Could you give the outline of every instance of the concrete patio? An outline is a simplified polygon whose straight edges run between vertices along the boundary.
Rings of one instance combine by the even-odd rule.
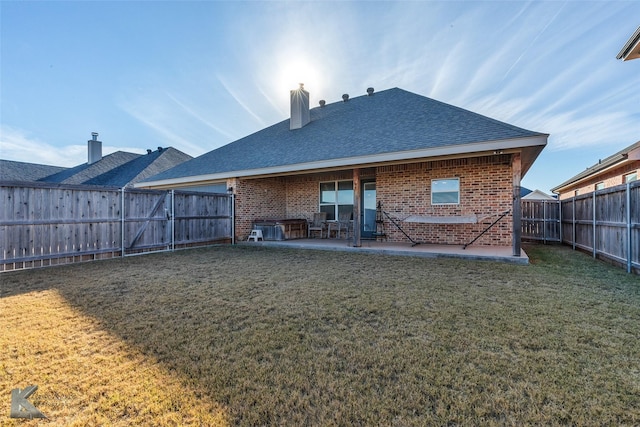
[[[368,240],[362,240],[361,247],[353,247],[353,240],[335,239],[299,239],[279,241],[238,242],[242,244],[290,248],[368,253],[402,256],[409,256],[431,258],[453,258],[502,262],[525,265],[529,263],[529,259],[523,249],[520,256],[512,256],[513,247],[499,246],[477,246],[471,245],[464,249],[462,245],[437,245],[420,243],[414,246],[408,242],[391,242]]]

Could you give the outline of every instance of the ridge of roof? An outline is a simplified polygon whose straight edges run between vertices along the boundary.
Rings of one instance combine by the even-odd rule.
[[[148,179],[144,182],[217,174],[229,174],[234,172],[281,167],[395,153],[408,153],[419,150],[541,136],[549,135],[528,130],[478,114],[474,112],[395,87],[367,95],[359,96],[310,109],[311,122],[299,129],[290,130],[288,118],[202,155]]]

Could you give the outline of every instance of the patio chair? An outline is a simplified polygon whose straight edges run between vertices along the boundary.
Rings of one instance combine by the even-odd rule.
[[[326,223],[327,212],[317,212],[319,213],[314,213],[313,220],[308,228],[308,237],[310,238],[313,232],[320,232],[320,238],[323,238],[323,234],[327,226]]]
[[[353,234],[353,226],[352,215],[351,211],[346,213],[342,213],[339,215],[337,235],[338,238],[343,231],[345,234],[345,239],[349,239],[349,236]]]

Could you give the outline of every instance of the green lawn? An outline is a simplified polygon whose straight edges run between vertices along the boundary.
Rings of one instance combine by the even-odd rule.
[[[0,396],[5,396],[7,412],[0,414],[0,424],[21,425],[284,425],[299,426],[362,425],[370,426],[477,425],[640,425],[640,278],[561,246],[524,246],[532,265],[524,266],[496,263],[240,246],[224,246],[0,274],[0,332],[0,372]],[[31,384],[41,387],[30,400],[50,418],[45,421],[20,422],[8,418],[9,390]]]

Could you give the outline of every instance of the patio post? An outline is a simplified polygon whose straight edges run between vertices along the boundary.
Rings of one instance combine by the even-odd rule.
[[[360,215],[361,198],[360,196],[361,192],[360,183],[360,168],[353,168],[353,184],[354,194],[353,217],[353,247],[361,247],[361,238]]]
[[[513,194],[513,222],[512,244],[513,246],[513,256],[521,257],[521,193],[521,157],[519,153],[515,153],[512,158]]]

